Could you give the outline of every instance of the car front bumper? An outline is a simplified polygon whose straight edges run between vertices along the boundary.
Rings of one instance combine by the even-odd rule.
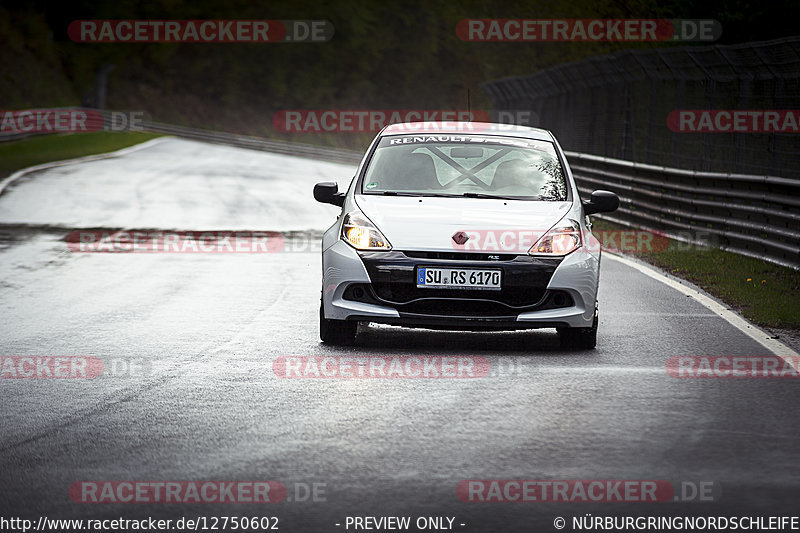
[[[339,240],[323,252],[323,304],[326,318],[381,323],[413,327],[474,330],[546,328],[559,327],[591,327],[594,316],[599,266],[599,256],[580,249],[563,258],[542,258],[515,254],[490,257],[486,253],[389,251],[385,252],[358,252],[343,241]],[[468,268],[497,268],[503,271],[502,289],[498,291],[463,289],[416,289],[416,270],[418,266]]]

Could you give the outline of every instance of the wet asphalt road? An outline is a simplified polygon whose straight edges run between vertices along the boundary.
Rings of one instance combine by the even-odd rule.
[[[0,197],[0,221],[7,246],[0,252],[0,356],[87,356],[102,360],[106,371],[96,379],[1,379],[0,516],[67,518],[245,516],[278,516],[281,531],[345,531],[346,516],[450,516],[455,531],[555,531],[554,518],[582,515],[797,515],[800,492],[800,426],[797,415],[800,382],[789,379],[675,379],[664,367],[669,357],[694,355],[761,356],[771,352],[691,298],[607,255],[602,266],[599,348],[589,352],[561,351],[554,331],[471,333],[364,327],[355,347],[339,349],[320,345],[317,334],[320,261],[316,251],[251,254],[83,254],[68,251],[63,236],[74,227],[245,228],[271,230],[320,230],[332,211],[314,206],[307,183],[342,177],[344,166],[314,166],[285,157],[169,140],[116,160],[115,176],[92,185],[98,162],[51,170],[17,184]],[[480,503],[460,501],[455,490],[460,481],[485,479],[572,480],[668,480],[672,485],[712,483],[715,501],[682,503]],[[145,481],[276,480],[288,488],[288,499],[274,504],[90,504],[71,501],[68,487],[81,480]],[[282,356],[467,356],[487,358],[493,369],[487,377],[472,379],[287,379],[276,375],[272,364]],[[162,152],[173,153],[168,172],[183,177],[184,188],[169,195],[158,195]],[[254,170],[267,168],[276,176],[265,181],[257,171],[235,180],[225,166],[251,156]],[[118,188],[114,178],[148,194],[129,195],[126,209],[102,204]],[[286,169],[306,196],[301,199],[290,187],[272,196],[269,182]],[[240,212],[225,195],[234,192],[247,199],[250,180],[264,195],[244,200]],[[194,161],[186,176],[178,156],[199,151],[214,162]],[[224,209],[195,210],[218,199]],[[317,484],[317,498],[302,498],[311,484]],[[308,214],[298,215],[291,202],[299,202]],[[165,204],[154,209],[149,197]]]

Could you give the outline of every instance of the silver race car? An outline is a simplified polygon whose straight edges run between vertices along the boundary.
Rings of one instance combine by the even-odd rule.
[[[315,200],[343,207],[341,214],[322,238],[322,290],[320,310],[320,337],[327,344],[352,344],[355,340],[359,321],[433,329],[478,330],[504,330],[534,328],[556,328],[564,347],[586,349],[596,346],[598,322],[597,296],[601,253],[599,243],[590,231],[589,214],[616,210],[620,199],[609,191],[594,191],[588,201],[582,201],[561,147],[549,131],[525,127],[482,123],[411,123],[386,126],[371,143],[346,193],[339,192],[336,182],[318,183],[314,188]]]

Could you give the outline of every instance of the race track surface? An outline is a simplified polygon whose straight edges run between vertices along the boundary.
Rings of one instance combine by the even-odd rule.
[[[3,515],[55,518],[245,516],[278,516],[282,531],[345,531],[346,516],[450,516],[456,531],[554,531],[554,518],[584,515],[775,515],[796,513],[800,489],[800,427],[797,423],[798,379],[677,379],[666,372],[667,359],[678,356],[768,356],[772,352],[690,297],[607,254],[602,261],[599,344],[595,351],[561,351],[555,330],[472,333],[366,327],[353,348],[335,349],[319,343],[317,327],[320,284],[319,234],[334,220],[338,209],[313,202],[310,189],[316,181],[349,182],[353,167],[167,138],[122,156],[42,170],[13,184],[0,197],[0,355],[43,357],[81,356],[101,359],[105,372],[95,379],[1,379],[0,494]],[[715,501],[640,503],[533,502],[484,503],[460,501],[456,490],[462,480],[667,480],[681,495],[681,484],[713,483]],[[286,232],[284,251],[273,253],[84,253],[69,251],[65,235],[77,228],[188,230],[257,230]],[[276,480],[288,488],[288,499],[274,504],[77,503],[70,498],[69,486],[84,480],[135,481]],[[281,356],[420,357],[468,356],[489,361],[489,376],[470,379],[289,379],[277,375],[272,366]],[[303,498],[304,490],[317,483],[317,498]]]

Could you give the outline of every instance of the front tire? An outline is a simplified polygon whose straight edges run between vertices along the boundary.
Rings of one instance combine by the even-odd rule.
[[[323,305],[321,303],[320,308],[320,323],[319,328],[320,334],[320,338],[323,343],[338,346],[348,346],[354,344],[357,333],[358,322],[354,321],[327,319],[325,318]]]
[[[583,350],[594,349],[597,343],[598,315],[595,313],[593,324],[590,328],[557,328],[560,339],[561,348]]]

